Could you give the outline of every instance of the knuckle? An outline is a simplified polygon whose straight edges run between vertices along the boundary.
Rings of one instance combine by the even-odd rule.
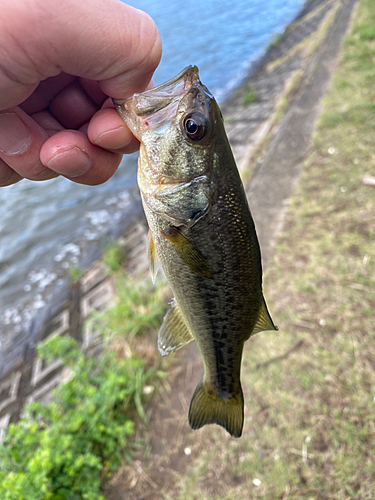
[[[7,165],[5,163],[1,163],[3,164],[0,164],[0,187],[3,187],[11,185],[16,183],[22,179],[22,177],[16,172]]]
[[[55,175],[54,174],[49,168],[45,166],[38,160],[32,163],[32,164],[28,166],[27,172],[22,173],[26,179],[39,181],[37,180],[46,180],[51,178]]]

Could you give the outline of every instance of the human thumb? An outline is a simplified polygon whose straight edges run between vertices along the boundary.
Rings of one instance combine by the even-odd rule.
[[[17,0],[5,4],[0,21],[0,46],[7,47],[0,57],[0,110],[22,103],[35,89],[42,80],[62,72],[89,79],[99,81],[102,89],[107,95],[116,98],[124,98],[146,88],[161,58],[161,42],[155,23],[148,15],[117,0],[51,0],[47,2],[39,0]]]

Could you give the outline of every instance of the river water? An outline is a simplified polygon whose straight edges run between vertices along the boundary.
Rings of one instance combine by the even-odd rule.
[[[136,154],[124,158],[116,174],[104,185],[92,187],[75,184],[63,178],[59,178],[39,183],[24,180],[15,185],[0,189],[0,351],[6,337],[26,328],[33,315],[46,304],[51,290],[69,274],[69,268],[79,266],[94,242],[101,244],[104,235],[132,211],[136,170]],[[163,55],[161,63],[154,76],[154,84],[159,84],[174,76],[189,64],[196,64],[200,69],[201,79],[216,97],[221,102],[238,86],[249,71],[253,62],[260,57],[273,37],[282,31],[300,10],[304,0],[228,0],[224,2],[216,0],[204,0],[197,2],[158,0],[134,0],[127,3],[145,11],[152,16],[158,27],[163,45]]]

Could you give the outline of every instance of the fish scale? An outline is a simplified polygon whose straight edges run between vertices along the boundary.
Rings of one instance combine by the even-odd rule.
[[[154,279],[156,254],[174,293],[174,299],[159,331],[158,346],[162,355],[166,355],[195,339],[201,354],[204,366],[204,378],[194,391],[189,410],[189,422],[193,430],[214,423],[221,425],[234,437],[241,436],[244,419],[244,402],[240,380],[241,362],[244,343],[251,335],[260,331],[276,329],[268,312],[262,290],[261,255],[254,225],[240,177],[227,139],[220,110],[214,98],[200,81],[196,67],[189,67],[167,83],[121,102],[115,101],[117,110],[141,143],[138,178],[144,209],[151,233],[149,253],[151,259],[150,268]]]

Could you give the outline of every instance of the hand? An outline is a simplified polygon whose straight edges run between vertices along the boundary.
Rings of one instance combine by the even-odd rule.
[[[119,164],[123,153],[135,152],[139,144],[114,109],[110,98],[124,99],[136,92],[142,92],[150,85],[151,77],[161,57],[161,43],[155,24],[146,14],[116,0],[14,0],[3,5],[0,23],[0,186],[10,185],[22,179],[43,180],[62,175],[76,182],[91,185],[102,183],[112,176]]]

